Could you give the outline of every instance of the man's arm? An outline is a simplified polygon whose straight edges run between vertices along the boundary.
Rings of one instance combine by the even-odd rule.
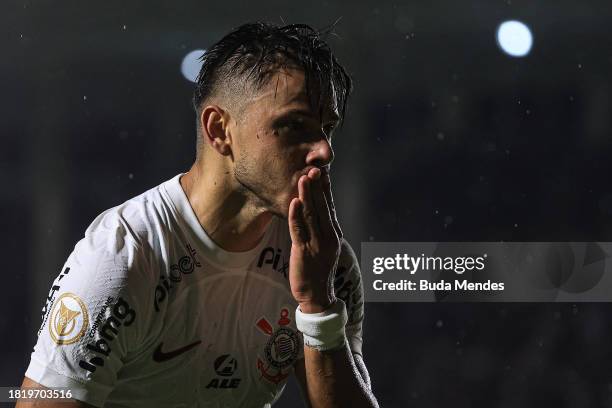
[[[106,212],[89,226],[85,238],[78,242],[51,287],[41,317],[42,322],[25,376],[24,384],[53,388],[60,387],[70,389],[72,398],[96,406],[102,406],[117,382],[118,373],[126,362],[129,350],[136,350],[146,337],[152,321],[149,317],[152,312],[151,299],[148,294],[153,292],[157,276],[151,273],[149,254],[137,242],[138,237],[132,234],[132,230],[116,212]]]
[[[371,399],[370,404],[365,406],[378,406],[375,398],[371,391],[371,385],[368,372],[362,357],[356,353],[352,353],[353,364],[353,369],[358,369],[359,387],[362,389],[357,392],[366,393],[366,399]],[[295,376],[307,406],[312,407],[313,405],[309,390],[304,358],[295,363]],[[316,382],[311,392],[314,394],[314,400],[317,401],[314,406],[319,403],[317,395],[321,396],[325,394],[326,389],[316,389]],[[357,377],[354,372],[349,376],[338,373],[333,375],[334,378],[342,378]],[[339,384],[338,386],[343,389],[347,389],[346,385]],[[359,408],[358,401],[355,406]],[[363,396],[358,399],[363,400]],[[332,359],[338,358],[333,356]],[[344,350],[339,351],[344,353]],[[335,403],[331,402],[332,406]]]
[[[308,175],[301,177],[298,182],[298,197],[293,199],[290,204],[288,220],[292,244],[289,271],[289,277],[292,294],[300,306],[296,312],[296,323],[305,338],[304,355],[304,388],[307,401],[315,408],[349,407],[354,408],[379,406],[371,391],[359,370],[358,365],[366,371],[364,365],[354,360],[346,340],[344,330],[347,317],[343,302],[336,298],[333,287],[333,281],[341,250],[342,233],[334,209],[329,176],[325,167],[323,175],[321,169],[311,169]],[[296,368],[296,375],[301,375]]]
[[[35,399],[37,400],[25,401],[17,401],[16,408],[94,408],[94,406],[75,400],[55,400]],[[44,389],[45,387],[25,376],[21,388],[33,388]]]

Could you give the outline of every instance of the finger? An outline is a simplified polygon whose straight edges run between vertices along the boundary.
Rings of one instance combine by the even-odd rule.
[[[330,210],[330,217],[331,219],[338,238],[342,238],[343,234],[338,220],[334,202],[333,199],[331,185],[331,181],[328,169],[325,169],[322,176],[323,182],[323,189],[329,210]]]
[[[321,169],[316,168],[309,171],[309,177],[314,180],[311,183],[312,189],[312,198],[317,217],[316,218],[318,222],[319,231],[327,238],[334,234],[334,228],[330,214],[330,210],[328,206],[324,192]]]
[[[303,244],[309,240],[308,227],[307,229],[306,223],[303,212],[303,206],[301,200],[298,198],[294,198],[290,203],[288,216],[289,230],[292,243],[297,244]]]
[[[318,235],[317,229],[318,231],[317,223],[315,217],[315,213],[311,195],[311,181],[308,176],[302,176],[298,181],[298,195],[301,202],[304,221],[308,232],[309,240]]]

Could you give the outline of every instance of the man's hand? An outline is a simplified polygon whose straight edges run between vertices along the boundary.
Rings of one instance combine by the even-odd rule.
[[[298,180],[298,197],[292,200],[289,207],[288,223],[292,242],[289,269],[289,279],[292,293],[302,313],[316,313],[324,311],[335,301],[333,282],[341,248],[342,233],[337,220],[333,203],[328,169],[315,168]],[[302,383],[308,405],[317,408],[336,408],[349,406],[356,408],[378,408],[378,404],[369,386],[360,373],[351,352],[346,345],[342,347],[325,353],[309,346],[304,346],[304,355]]]
[[[298,181],[298,197],[292,200],[289,207],[288,223],[292,242],[289,270],[289,278],[292,294],[300,306],[300,310],[305,313],[315,313],[323,311],[335,301],[333,286],[333,281],[340,251],[342,233],[338,223],[333,202],[329,173],[327,167],[322,170],[318,168],[311,169],[307,175],[301,177]]]

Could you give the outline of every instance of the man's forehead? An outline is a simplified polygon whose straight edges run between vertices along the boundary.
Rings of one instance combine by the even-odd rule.
[[[311,111],[311,115],[320,115],[319,109],[325,115],[338,117],[338,109],[335,90],[332,82],[328,88],[330,90],[324,94],[322,99],[314,89],[309,98],[306,88],[305,74],[299,70],[281,70],[275,73],[263,89],[251,98],[251,102],[266,103],[274,112],[279,112],[298,108],[307,111]],[[313,102],[315,106],[310,106]],[[313,108],[316,110],[312,113]]]

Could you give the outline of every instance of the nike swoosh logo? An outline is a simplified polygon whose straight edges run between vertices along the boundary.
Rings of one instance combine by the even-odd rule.
[[[168,352],[163,352],[162,350],[163,342],[159,344],[159,346],[155,350],[153,356],[153,360],[159,363],[167,361],[176,357],[186,352],[200,344],[201,340],[195,342],[187,345],[175,350]]]

